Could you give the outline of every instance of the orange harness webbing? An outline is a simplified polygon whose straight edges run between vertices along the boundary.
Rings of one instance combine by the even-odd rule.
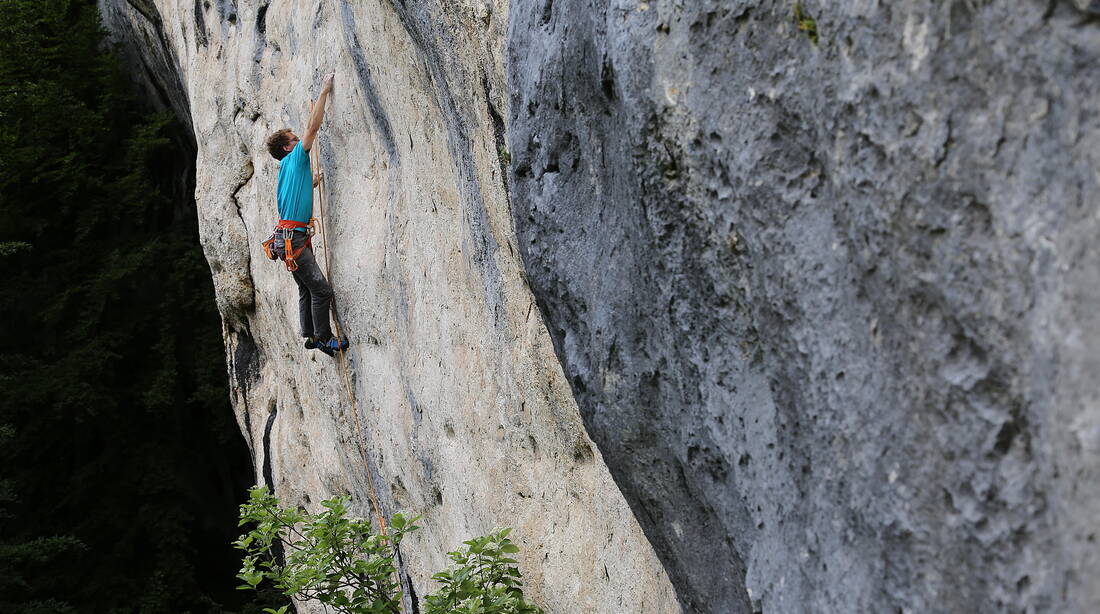
[[[311,224],[290,220],[280,220],[276,226],[270,238],[262,243],[265,253],[269,259],[274,260],[278,257],[273,250],[275,241],[281,238],[284,242],[283,257],[287,270],[292,272],[298,269],[296,259],[306,247],[312,247],[312,233],[303,246],[296,250],[292,250],[292,239],[297,228],[311,228]]]

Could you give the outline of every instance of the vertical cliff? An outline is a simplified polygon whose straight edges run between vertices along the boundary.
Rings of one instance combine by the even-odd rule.
[[[422,528],[403,548],[404,571],[421,597],[433,588],[428,574],[446,565],[445,551],[496,526],[514,526],[530,596],[550,612],[678,611],[668,578],[588,436],[523,275],[506,190],[504,35],[507,16],[505,2],[460,2],[103,0],[105,23],[127,46],[148,87],[179,113],[188,114],[198,143],[197,188],[201,239],[210,265],[223,320],[235,411],[254,455],[258,481],[269,484],[285,503],[316,508],[320,500],[335,493],[351,492],[365,516],[371,482],[387,510],[423,514]],[[339,362],[302,348],[296,329],[296,288],[281,264],[266,261],[259,245],[274,225],[276,164],[263,147],[265,135],[284,126],[302,130],[310,95],[316,95],[322,74],[333,69],[338,77],[318,146],[329,190],[323,238],[316,242],[320,258],[329,257],[341,323],[353,343],[346,362],[358,406],[357,417],[345,394]]]
[[[350,492],[363,507],[373,484],[387,509],[424,513],[424,527],[404,551],[405,571],[421,595],[447,547],[495,525],[515,525],[532,596],[551,612],[1092,612],[1100,609],[1097,476],[1100,472],[1098,382],[1100,184],[1100,10],[1094,0],[719,1],[437,0],[101,0],[102,11],[155,99],[191,121],[198,149],[199,222],[224,324],[235,408],[262,480],[287,502],[311,506],[332,493]],[[320,256],[329,255],[340,317],[354,344],[346,362],[359,413],[346,400],[339,363],[299,347],[293,282],[258,246],[274,222],[276,164],[263,149],[263,138],[278,127],[302,128],[309,96],[330,69],[338,81],[319,146],[330,195]]]
[[[1100,461],[1100,409],[1097,405],[1098,177],[1100,173],[1100,30],[1085,1],[847,2],[728,0],[587,3],[548,1],[513,4],[509,34],[509,140],[515,171],[515,218],[528,275],[589,430],[659,553],[688,611],[705,612],[1092,612],[1099,609],[1096,476]]]

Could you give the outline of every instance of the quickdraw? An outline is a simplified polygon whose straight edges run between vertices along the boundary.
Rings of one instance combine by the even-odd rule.
[[[312,218],[309,224],[291,220],[280,220],[269,238],[262,243],[265,254],[270,260],[283,259],[288,271],[295,272],[298,268],[296,260],[303,250],[307,247],[312,247],[311,243],[314,232],[314,221]],[[298,228],[307,228],[309,237],[301,247],[296,250],[292,250],[292,240]],[[278,240],[283,241],[283,249],[281,257],[274,246]]]

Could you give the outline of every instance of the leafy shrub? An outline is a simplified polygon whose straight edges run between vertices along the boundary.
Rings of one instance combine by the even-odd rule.
[[[402,593],[396,575],[394,560],[396,549],[406,534],[419,528],[415,523],[420,517],[409,519],[401,514],[393,515],[388,535],[374,534],[369,519],[348,517],[349,497],[336,497],[322,502],[323,511],[315,515],[299,510],[284,509],[266,487],[256,487],[250,490],[248,501],[240,506],[240,526],[253,526],[233,544],[246,553],[238,577],[245,582],[239,589],[258,589],[266,579],[285,595],[318,601],[343,614],[400,614]],[[481,537],[466,541],[462,550],[448,553],[454,565],[432,577],[443,586],[426,598],[426,614],[542,614],[541,609],[524,601],[517,561],[506,556],[519,550],[508,538],[511,529],[500,529]],[[270,614],[286,614],[288,606],[266,610]]]
[[[505,556],[520,550],[507,537],[512,529],[506,528],[465,542],[466,549],[448,553],[454,564],[450,569],[434,574],[433,579],[443,584],[442,588],[426,598],[426,614],[540,614],[542,610],[524,601],[520,580],[521,576],[516,561]]]

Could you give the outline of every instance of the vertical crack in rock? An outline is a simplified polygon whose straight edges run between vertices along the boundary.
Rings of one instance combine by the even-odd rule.
[[[253,337],[247,330],[235,330],[223,327],[228,353],[228,361],[230,384],[237,411],[241,416],[242,428],[255,464],[258,452],[254,440],[249,402],[250,393],[260,377],[261,355]]]
[[[271,459],[272,459],[271,433],[279,410],[273,400],[269,407],[269,413],[265,424],[263,438],[263,461],[262,478],[269,491],[273,496],[277,494],[275,486]],[[272,545],[272,552],[277,565],[285,565],[285,550],[281,540],[276,540]]]
[[[252,386],[259,379],[260,363],[260,355],[254,339],[247,331],[232,330],[229,334],[232,338],[235,346],[231,355],[231,374],[233,378],[234,388],[240,390],[243,396],[247,397]]]
[[[400,163],[400,155],[397,149],[391,125],[385,110],[378,95],[372,76],[370,67],[356,33],[357,27],[353,12],[347,0],[341,0],[341,23],[346,40],[356,68],[356,74],[376,127],[379,131],[383,145],[388,155],[391,167],[396,168]]]
[[[231,193],[230,199],[234,206],[234,210],[242,228],[247,228],[239,200],[237,196],[253,177],[255,173],[255,169],[252,159],[248,157],[245,161],[239,174],[238,182]],[[244,258],[246,269],[244,277],[248,284],[250,292],[247,304],[237,306],[241,311],[253,308],[256,304],[255,293],[255,286],[252,268],[251,251],[246,249]],[[243,313],[239,314],[239,322],[246,322],[247,318]],[[241,140],[241,148],[245,151],[245,143]]]
[[[412,614],[420,614],[420,612],[418,604],[419,602],[416,591],[411,578],[407,573],[403,577],[403,587],[405,592],[408,597],[408,602],[410,606],[409,612]]]
[[[494,140],[502,181],[504,185],[505,197],[509,199],[509,209],[510,207],[509,160],[510,155],[507,148],[506,129],[504,120],[493,101],[488,75],[483,73],[481,81],[487,109],[493,128]]]
[[[203,4],[204,0],[194,0],[194,19],[196,40],[197,46],[206,47],[208,44],[208,40],[204,14]]]
[[[243,429],[253,461],[253,469],[254,467],[254,460],[256,456],[256,448],[254,439],[254,435],[252,430],[251,413],[246,402],[241,412],[243,419]]]
[[[446,65],[437,47],[427,42],[427,37],[419,25],[421,21],[409,13],[409,9],[403,5],[393,7],[430,73],[432,86],[431,90],[436,106],[443,112],[449,152],[457,165],[459,185],[468,186],[468,191],[461,191],[470,231],[468,236],[467,253],[472,253],[473,260],[481,271],[481,277],[487,303],[494,317],[494,324],[499,327],[505,325],[500,318],[504,302],[502,278],[496,256],[499,244],[490,224],[481,184],[473,157],[473,150],[469,135],[466,131],[469,116],[474,114],[472,109],[466,110],[459,107],[450,88],[444,69]],[[501,181],[507,191],[507,187],[503,175]],[[486,102],[492,111],[491,99]]]
[[[263,455],[262,476],[265,484],[273,495],[276,493],[271,458],[272,460],[271,434],[275,420],[278,414],[278,407],[273,403],[269,408],[269,413],[266,421],[262,440],[263,444]]]
[[[269,8],[269,2],[265,2],[257,8],[256,28],[258,41],[261,46],[266,42],[266,22],[267,12]]]
[[[257,7],[255,27],[255,42],[253,56],[253,64],[250,71],[250,78],[254,84],[258,84],[262,81],[266,73],[263,69],[263,60],[265,51],[268,47],[267,30],[267,15],[270,5],[270,1],[264,1]],[[258,109],[251,118],[254,122],[259,113]]]

